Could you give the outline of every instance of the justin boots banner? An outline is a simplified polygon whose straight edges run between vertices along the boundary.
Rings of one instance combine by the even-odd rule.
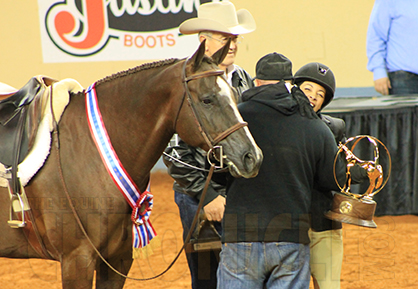
[[[198,46],[198,35],[179,35],[178,26],[185,20],[197,16],[197,8],[203,3],[220,1],[200,0],[54,0],[38,0],[42,42],[43,59],[46,63],[96,61],[148,60],[171,58],[181,58],[192,54]]]

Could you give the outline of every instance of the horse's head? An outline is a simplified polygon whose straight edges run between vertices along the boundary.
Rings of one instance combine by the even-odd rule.
[[[186,60],[183,67],[183,78],[185,90],[185,98],[176,123],[176,131],[186,143],[214,152],[216,156],[229,166],[231,174],[236,177],[241,176],[248,178],[257,176],[262,160],[262,152],[256,144],[250,132],[238,111],[236,103],[236,91],[228,84],[223,75],[223,71],[219,69],[217,65],[222,62],[229,50],[229,42],[210,58],[205,55],[205,44],[203,41],[194,55]],[[222,157],[219,151],[223,151]]]

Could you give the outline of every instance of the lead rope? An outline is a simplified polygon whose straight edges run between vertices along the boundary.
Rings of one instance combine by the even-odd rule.
[[[198,207],[188,234],[184,242],[182,247],[174,259],[165,270],[158,274],[152,277],[146,278],[138,278],[130,277],[120,272],[111,265],[103,256],[95,246],[89,237],[83,225],[71,200],[65,181],[63,174],[61,163],[60,153],[59,148],[59,140],[58,125],[54,118],[54,123],[55,129],[53,133],[55,134],[55,142],[57,154],[57,160],[60,177],[63,187],[66,196],[70,207],[75,218],[82,232],[94,250],[103,262],[113,271],[117,274],[127,279],[139,281],[145,281],[155,279],[161,276],[167,272],[174,264],[178,259],[185,246],[190,240],[193,232],[192,228],[196,226],[198,219],[199,213],[203,206],[203,201],[205,197],[215,166],[212,164],[199,202]]]

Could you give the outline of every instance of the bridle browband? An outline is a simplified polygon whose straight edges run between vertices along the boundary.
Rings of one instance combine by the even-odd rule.
[[[186,76],[186,66],[189,59],[188,57],[184,63],[182,71],[182,75],[185,92],[183,96],[177,117],[175,123],[175,127],[176,125],[178,116],[183,105],[185,97],[187,96],[188,102],[193,114],[195,120],[201,134],[209,148],[209,152],[213,150],[217,144],[234,132],[248,125],[247,122],[239,122],[224,131],[214,138],[206,131],[199,118],[197,111],[193,102],[191,94],[188,86],[188,82],[198,79],[211,76],[219,76],[224,74],[224,70],[210,70]]]

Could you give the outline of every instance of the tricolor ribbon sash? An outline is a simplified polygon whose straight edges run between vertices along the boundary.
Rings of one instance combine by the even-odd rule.
[[[122,193],[126,200],[132,208],[133,236],[133,258],[146,258],[153,253],[153,248],[158,245],[159,241],[149,219],[153,205],[153,196],[149,191],[149,184],[146,191],[141,193],[124,168],[114,150],[104,125],[100,111],[98,106],[96,92],[94,83],[85,91],[86,101],[86,108],[89,127],[93,138],[106,168],[116,185]]]

